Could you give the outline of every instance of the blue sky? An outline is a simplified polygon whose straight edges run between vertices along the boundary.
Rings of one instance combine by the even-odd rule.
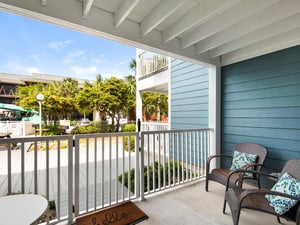
[[[0,72],[26,75],[30,75],[34,72],[94,80],[97,74],[101,74],[104,79],[113,76],[121,78],[133,73],[129,67],[130,61],[135,58],[135,48],[97,37],[81,33],[53,25],[7,13],[0,11]]]

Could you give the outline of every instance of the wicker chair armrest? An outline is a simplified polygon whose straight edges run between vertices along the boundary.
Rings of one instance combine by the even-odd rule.
[[[234,158],[232,156],[224,155],[218,154],[220,155],[212,155],[208,157],[207,162],[208,163],[209,163],[215,158],[232,158],[230,159]]]
[[[242,167],[241,169],[243,170],[247,170],[248,173],[250,171],[246,169],[249,169],[251,167],[259,166],[263,167],[264,165],[265,164],[253,163],[252,164],[248,164]]]
[[[280,196],[289,198],[295,200],[300,201],[300,198],[298,197],[283,193],[275,191],[268,190],[250,189],[246,189],[241,193],[240,197],[240,201],[242,201],[248,196],[253,194],[258,195],[256,194],[263,195],[267,195],[265,194]]]
[[[227,177],[226,187],[226,191],[228,191],[231,177],[235,174],[237,173],[241,174],[239,173],[245,171],[243,170],[234,170],[230,172],[229,173]]]
[[[210,164],[213,159],[218,158],[228,158],[232,159],[234,157],[226,155],[219,154],[217,155],[213,155],[209,156],[206,162],[206,171],[207,173],[205,174],[208,174],[210,170]]]
[[[277,176],[276,175],[263,172],[259,171],[249,170],[242,169],[238,169],[238,170],[233,171],[239,173],[245,174],[243,173],[252,173],[254,176],[254,174],[258,174],[258,175],[272,178],[276,179],[279,177]],[[262,164],[257,164],[260,166],[265,166]]]
[[[231,171],[228,175],[226,185],[226,191],[228,190],[230,182],[231,177],[235,174],[237,173],[239,174],[239,178],[238,183],[241,188],[243,183],[244,178],[244,174],[247,173],[247,174],[251,173],[253,174],[257,174],[274,178],[278,178],[276,176],[266,173],[258,171],[249,170],[245,169],[238,169]],[[262,164],[254,163],[256,164],[250,164],[245,166],[244,168],[248,168],[252,166],[265,166]]]

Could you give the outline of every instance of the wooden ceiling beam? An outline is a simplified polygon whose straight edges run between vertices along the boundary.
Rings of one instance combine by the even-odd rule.
[[[151,11],[141,23],[141,32],[142,36],[146,35],[162,22],[170,15],[173,13],[187,1],[188,0],[165,0],[160,4]]]
[[[132,11],[140,1],[141,0],[124,0],[121,5],[115,13],[115,20],[114,24],[115,28],[117,28],[123,23],[126,18]]]
[[[217,14],[220,13],[230,7],[231,7],[241,1],[242,0],[231,0],[227,1],[219,0],[208,0],[210,1],[205,1],[201,2],[198,6],[188,12],[180,19],[168,27],[163,31],[163,42],[167,42],[176,37],[182,34],[188,30],[193,27],[198,26],[203,24]]]
[[[233,25],[238,23],[244,19],[256,13],[265,8],[270,6],[279,0],[264,1],[258,0],[252,0],[250,1],[244,1],[230,8],[223,13],[211,20],[207,22],[193,31],[182,37],[181,42],[183,48],[190,46],[223,30],[228,28]]]
[[[83,18],[84,18],[86,19],[90,11],[93,4],[94,0],[83,0]]]

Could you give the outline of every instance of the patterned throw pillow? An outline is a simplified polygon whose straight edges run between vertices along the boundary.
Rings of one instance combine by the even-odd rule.
[[[300,180],[297,180],[287,173],[284,173],[279,179],[275,185],[273,186],[271,190],[291,195],[295,197],[300,197]],[[289,198],[276,195],[267,195],[265,196],[271,206],[274,207],[275,212],[281,215],[285,213],[297,203],[297,200],[294,200]]]
[[[234,170],[241,169],[245,166],[249,164],[252,164],[256,162],[257,156],[258,155],[253,154],[245,153],[237,151],[234,151],[234,156],[232,162],[232,166],[231,164],[230,170]],[[251,173],[247,173],[244,175],[251,177],[253,177],[253,174]],[[252,170],[254,169],[253,167],[249,167],[248,170]]]

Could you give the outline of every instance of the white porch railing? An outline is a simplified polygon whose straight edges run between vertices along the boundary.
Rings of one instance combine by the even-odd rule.
[[[161,131],[168,130],[169,126],[170,125],[166,122],[142,122],[141,125],[141,131]]]
[[[54,202],[56,210],[56,219],[51,219],[51,223],[67,220],[72,221],[73,214],[72,210],[73,192],[73,138],[70,134],[65,136],[51,136],[35,137],[13,138],[6,138],[0,139],[0,196],[19,193],[33,193],[43,195],[50,202]],[[61,213],[66,208],[66,213]]]
[[[107,206],[130,199],[145,198],[143,196],[198,179],[205,176],[205,162],[209,149],[209,129],[153,131],[144,132],[99,134],[75,135],[74,140],[72,135],[61,136],[0,139],[0,195],[16,193],[34,193],[44,195],[47,200],[55,202],[56,218],[51,218],[44,223],[51,224],[67,220],[70,224],[76,216]]]
[[[209,145],[210,129],[196,129],[194,130],[171,130],[156,132],[155,131],[149,132],[141,132],[141,174],[148,176],[144,179],[141,179],[141,187],[145,187],[141,194],[141,200],[146,195],[179,185],[191,181],[198,179],[205,176],[205,164],[209,151]],[[157,170],[157,175],[155,172]]]
[[[137,190],[133,193],[129,191],[131,187],[130,176],[128,176],[126,181],[124,176],[119,178],[120,175],[133,169],[139,168],[139,154],[136,154],[136,149],[138,149],[138,133],[134,132],[135,133],[123,133],[101,134],[77,135],[75,137],[75,209],[75,216],[126,200],[137,198]],[[139,179],[138,174],[138,170],[135,170],[134,188],[138,189]],[[125,182],[129,184],[128,189],[125,185]]]

